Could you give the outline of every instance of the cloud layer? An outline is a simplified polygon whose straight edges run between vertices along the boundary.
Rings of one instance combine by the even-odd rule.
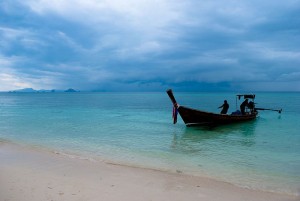
[[[189,0],[185,1],[173,0],[55,0],[51,1],[41,0],[14,1],[9,0],[0,2],[0,91],[27,87],[53,89],[62,89],[71,87],[83,90],[118,91],[160,91],[170,87],[183,91],[198,90],[229,90],[233,91],[242,90],[300,91],[300,0],[272,1],[243,1],[228,0],[203,1]]]

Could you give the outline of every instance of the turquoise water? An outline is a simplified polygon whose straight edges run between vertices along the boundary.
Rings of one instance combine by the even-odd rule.
[[[300,93],[257,93],[257,107],[283,108],[283,114],[269,111],[261,111],[259,117],[255,121],[210,129],[204,128],[187,128],[179,116],[177,125],[172,125],[172,105],[166,93],[160,93],[0,93],[0,140],[5,140],[42,147],[66,154],[97,160],[106,160],[138,166],[185,173],[195,175],[203,175],[249,188],[299,195],[300,190]],[[230,105],[229,113],[236,110],[235,93],[174,93],[179,104],[215,112],[220,112],[218,108],[226,98]]]

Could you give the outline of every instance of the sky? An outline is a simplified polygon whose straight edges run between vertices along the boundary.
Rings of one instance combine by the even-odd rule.
[[[169,88],[180,91],[300,91],[300,0],[145,0],[0,0],[0,91],[12,90],[24,88],[45,89],[63,89],[72,88],[80,90],[109,91],[164,91]]]

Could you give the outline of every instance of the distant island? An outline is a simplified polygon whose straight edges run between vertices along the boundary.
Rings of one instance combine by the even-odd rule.
[[[25,89],[21,89],[9,91],[7,92],[12,93],[47,93],[62,92],[79,92],[81,91],[77,90],[70,88],[66,90],[58,90],[54,89],[48,90],[44,89],[36,90],[32,88],[23,88]]]
[[[63,92],[80,92],[71,88],[68,89]]]

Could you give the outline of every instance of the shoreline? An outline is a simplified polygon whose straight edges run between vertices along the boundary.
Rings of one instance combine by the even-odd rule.
[[[93,161],[86,159],[72,158],[53,152],[37,148],[32,148],[12,143],[5,141],[0,142],[0,200],[30,200],[34,201],[43,200],[148,200],[221,200],[235,201],[242,200],[251,200],[255,201],[264,200],[287,201],[298,200],[300,196],[295,196],[242,188],[226,182],[218,181],[205,177],[186,175],[179,172],[176,173],[164,171],[117,164],[112,162],[102,161]]]

